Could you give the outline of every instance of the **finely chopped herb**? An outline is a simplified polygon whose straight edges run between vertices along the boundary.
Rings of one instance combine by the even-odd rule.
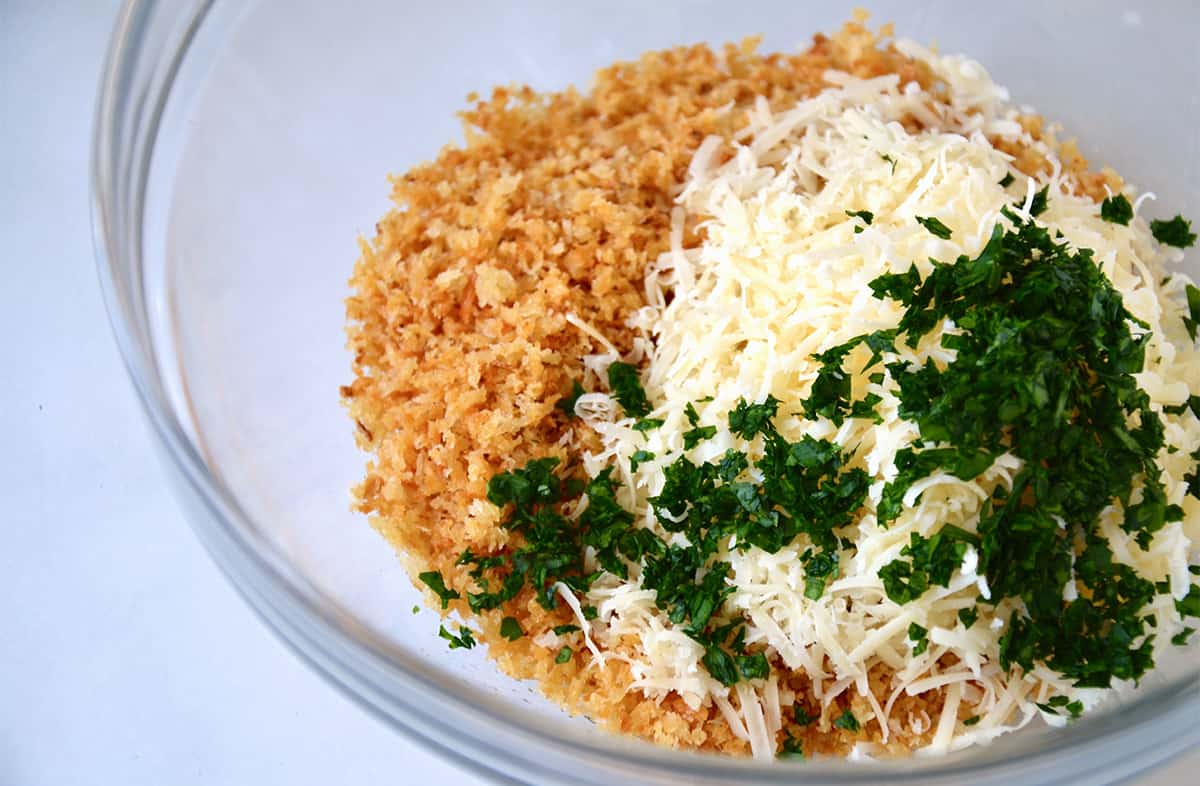
[[[781,744],[778,758],[783,758],[804,759],[803,740],[794,737],[789,733]]]
[[[916,221],[928,230],[932,234],[943,239],[949,239],[951,236],[951,230],[943,223],[935,217],[925,217],[917,216]]]
[[[1100,216],[1104,221],[1121,225],[1127,226],[1133,217],[1133,207],[1125,195],[1117,194],[1104,200],[1101,204]]]
[[[1197,336],[1197,325],[1200,324],[1200,289],[1188,283],[1185,288],[1188,311],[1188,316],[1184,319],[1184,323],[1190,338],[1194,341]]]
[[[650,407],[640,382],[637,368],[627,363],[616,361],[610,365],[607,373],[609,385],[613,393],[614,398],[621,404],[627,414],[636,418],[642,418],[649,414]]]
[[[575,412],[575,406],[580,396],[585,394],[585,390],[582,386],[579,380],[572,380],[572,391],[567,395],[561,398],[555,403],[555,407],[562,412],[568,417],[572,418],[576,417]]]
[[[438,633],[439,637],[449,642],[449,647],[451,650],[458,649],[471,649],[476,645],[476,641],[471,630],[465,627],[460,626],[457,634],[450,633],[444,626],[439,626]]]
[[[927,629],[914,622],[910,624],[907,633],[909,640],[913,642],[914,646],[912,652],[914,657],[922,655],[927,650],[929,642]]]
[[[849,216],[861,219],[865,225],[869,225],[872,223],[874,216],[871,211],[864,210],[852,211],[848,210],[844,212]],[[856,225],[853,230],[855,234],[860,234],[863,230],[862,226]]]
[[[1178,215],[1169,220],[1152,220],[1150,224],[1151,231],[1156,240],[1163,244],[1179,248],[1188,248],[1195,244],[1197,235],[1191,231],[1191,222]]]
[[[850,710],[845,710],[834,722],[834,727],[846,730],[852,733],[856,733],[860,731],[861,726],[858,720]]]
[[[900,368],[894,348],[914,345],[967,296],[957,273],[984,277],[979,293],[995,285],[982,268],[959,268],[957,261],[875,282],[871,292],[882,301],[904,304],[906,322],[822,352],[813,386],[806,399],[784,407],[772,395],[741,399],[727,412],[699,406],[713,401],[661,402],[641,387],[650,370],[618,360],[599,375],[581,360],[602,348],[591,337],[600,334],[627,358],[647,358],[628,319],[645,304],[643,274],[670,247],[672,208],[696,145],[711,134],[728,141],[742,128],[755,96],[765,96],[774,113],[822,88],[822,75],[831,67],[861,75],[900,74],[901,82],[928,89],[938,79],[925,63],[880,46],[857,24],[805,53],[771,58],[728,46],[719,58],[702,46],[649,55],[601,73],[590,92],[543,95],[511,88],[476,103],[463,119],[472,126],[467,144],[394,180],[397,205],[364,250],[348,307],[357,380],[342,391],[352,415],[361,424],[358,443],[375,454],[356,505],[419,566],[418,580],[438,597],[443,611],[468,609],[480,617],[479,629],[439,627],[451,649],[470,649],[479,640],[511,675],[538,679],[552,698],[597,720],[669,744],[744,753],[750,744],[735,735],[712,702],[695,707],[633,687],[628,648],[599,668],[591,652],[614,617],[610,602],[590,590],[637,578],[654,593],[653,612],[700,651],[699,665],[729,696],[755,696],[774,684],[796,696],[771,750],[787,755],[845,753],[857,741],[881,742],[882,719],[838,695],[823,725],[804,706],[818,706],[803,670],[791,670],[735,607],[735,564],[750,550],[793,550],[800,602],[826,603],[845,591],[831,590],[855,562],[855,527],[874,508],[882,529],[897,526],[908,489],[939,471],[963,478],[993,470],[999,449],[1019,440],[986,436],[1000,415],[962,433],[954,406],[983,406],[989,394],[963,395],[955,366]],[[1118,673],[1122,645],[1132,674],[1149,663],[1139,653],[1158,621],[1143,613],[1147,600],[1171,589],[1158,576],[1153,582],[1116,563],[1092,522],[1069,525],[1084,536],[1074,567],[1083,600],[1063,601],[1063,633],[1022,630],[1042,626],[1052,604],[1046,589],[1068,551],[1040,528],[1043,513],[1083,503],[1042,492],[1053,471],[1030,471],[1025,491],[1006,492],[1002,483],[983,516],[992,528],[978,534],[948,524],[909,538],[879,574],[888,602],[917,603],[932,586],[944,587],[973,553],[992,595],[957,611],[957,622],[967,629],[996,620],[997,604],[1007,595],[1027,603],[1015,579],[993,580],[1006,565],[1029,583],[1031,617],[1007,619],[1004,658],[1080,673],[1086,680]],[[1138,476],[1120,524],[1134,538],[1160,533],[1177,513],[1156,488],[1147,453],[1157,443],[1151,418],[1154,412],[1121,380],[1133,372],[1102,369],[1088,384],[1117,386],[1112,407],[1129,418],[1128,429],[1100,428],[1112,411],[1088,413],[1097,423],[1069,422]],[[896,456],[897,471],[876,507],[867,498],[875,478],[854,445],[841,446],[828,429],[882,423],[886,397],[920,428],[922,437]],[[589,413],[575,417],[582,394],[604,388],[643,447],[623,452],[625,467],[584,468],[597,448]],[[1021,118],[1028,140],[992,140],[1016,172],[1039,179],[1030,214],[1041,215],[1049,197],[1050,157],[1037,119]],[[1121,216],[1121,182],[1110,175],[1092,175],[1074,150],[1060,145],[1058,193],[1112,199],[1106,220]],[[1024,320],[981,299],[966,309],[987,313],[949,337],[968,345],[1001,338],[1000,326]],[[1061,387],[1082,384],[1085,374],[1039,383],[1036,374],[1011,396],[1035,405],[1004,414],[1012,423],[1035,421],[1043,387],[1050,405]],[[662,473],[646,513],[652,529],[626,508],[625,473]],[[1034,536],[1053,544],[1049,571],[1021,563],[1011,545],[1028,523]],[[896,698],[893,718],[941,712],[944,688]],[[1129,328],[1129,347],[1105,339],[1094,351],[1124,370],[1145,340],[1141,326]],[[1101,291],[1069,265],[1069,280],[1027,287],[1030,309],[1051,292]],[[928,745],[933,732],[900,725],[885,745],[893,753]],[[1184,246],[1195,240],[1183,218],[1152,224],[1159,243]],[[873,210],[844,211],[859,234],[867,227],[886,233],[892,217],[868,200]],[[1017,368],[1038,371],[1040,354],[1060,352],[1043,334],[1017,337],[1037,348]],[[910,155],[878,153],[895,184],[912,169]],[[877,662],[868,676],[877,698],[889,691],[896,671]],[[929,652],[931,622],[908,628],[913,654]],[[684,214],[683,245],[693,248],[706,237],[695,215]],[[1082,704],[1055,693],[1044,707],[1073,717]],[[1178,614],[1200,616],[1200,589],[1177,601]],[[963,242],[935,217],[923,220],[926,231],[951,242]],[[1164,417],[1191,418],[1195,401],[1161,405]],[[918,307],[903,302],[904,292],[934,290]],[[1102,296],[1097,318],[1108,325],[1113,301]],[[544,634],[575,637],[574,646],[549,645]],[[1200,499],[1200,468],[1183,478]],[[1200,304],[1197,290],[1186,327],[1194,332]],[[857,374],[866,355],[870,369],[865,393]],[[1103,479],[1093,478],[1086,491],[1106,492]],[[960,721],[963,728],[980,723],[981,714]],[[1190,628],[1169,638],[1187,644]]]
[[[433,571],[419,573],[418,578],[430,588],[439,598],[443,609],[447,608],[450,601],[461,598],[461,596],[457,591],[447,588],[440,572]]]
[[[1155,532],[1184,515],[1180,507],[1167,503],[1155,458],[1163,443],[1163,425],[1132,375],[1142,369],[1146,326],[1131,315],[1086,248],[1077,250],[1053,239],[1046,228],[1006,211],[1011,230],[998,225],[980,256],[937,265],[923,280],[914,269],[877,278],[870,286],[877,296],[898,300],[906,309],[897,329],[911,347],[942,320],[951,319],[963,332],[942,337],[942,345],[957,351],[956,358],[942,369],[931,361],[918,368],[896,361],[885,366],[900,389],[900,415],[919,424],[923,441],[948,447],[902,450],[895,461],[900,474],[883,489],[879,521],[893,519],[909,486],[940,468],[967,480],[984,472],[1001,453],[1010,452],[1026,462],[1011,486],[985,506],[977,537],[954,526],[943,527],[930,540],[914,532],[901,557],[879,570],[888,596],[897,603],[912,602],[932,585],[947,586],[968,545],[977,547],[992,591],[991,606],[1010,596],[1023,602],[1025,613],[1012,613],[1000,645],[1001,666],[1016,664],[1028,671],[1039,661],[1084,687],[1108,687],[1113,679],[1139,679],[1152,664],[1151,640],[1141,611],[1155,595],[1155,587],[1131,568],[1114,561],[1110,547],[1098,531],[1098,516],[1115,500],[1125,508],[1123,527],[1146,549]],[[1061,589],[1071,575],[1086,591],[1065,604]],[[1141,500],[1131,501],[1136,478],[1142,478]]]
[[[1030,203],[1029,214],[1032,217],[1036,217],[1042,214],[1046,209],[1048,205],[1048,195],[1049,187],[1047,184],[1037,191]]]
[[[524,632],[518,620],[515,617],[507,616],[502,619],[500,629],[500,635],[510,641],[514,641],[524,636]]]

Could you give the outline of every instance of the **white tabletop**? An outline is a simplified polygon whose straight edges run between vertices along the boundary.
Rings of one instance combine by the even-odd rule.
[[[453,786],[484,783],[385,728],[305,667],[259,623],[194,539],[168,493],[145,426],[109,333],[93,270],[86,175],[92,99],[116,1],[0,0],[0,241],[5,263],[0,295],[0,366],[7,370],[0,388],[0,498],[5,502],[7,538],[0,565],[0,784],[118,784],[363,783],[380,780]],[[1188,773],[1200,767],[1198,754],[1142,780],[1157,786],[1195,782]]]

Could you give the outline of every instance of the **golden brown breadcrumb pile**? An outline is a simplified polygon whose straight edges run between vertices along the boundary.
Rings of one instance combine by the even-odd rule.
[[[753,40],[715,52],[703,44],[656,52],[600,70],[590,91],[538,94],[526,87],[501,88],[463,114],[468,140],[392,180],[395,208],[379,222],[374,241],[362,243],[347,308],[355,380],[341,391],[357,427],[358,445],[374,457],[356,491],[357,509],[404,555],[412,571],[437,570],[464,596],[475,585],[455,560],[465,549],[494,554],[510,541],[485,493],[491,475],[548,454],[570,459],[589,439],[555,410],[555,403],[582,374],[581,356],[601,349],[565,318],[572,312],[626,351],[633,337],[624,321],[643,301],[643,271],[667,247],[670,209],[695,148],[710,133],[728,137],[745,125],[744,109],[760,94],[778,111],[825,88],[822,73],[833,68],[864,77],[892,73],[937,92],[927,68],[885,45],[858,20],[799,54],[757,54]],[[516,678],[534,678],[549,697],[611,728],[680,747],[748,753],[715,708],[690,709],[675,695],[659,703],[628,689],[632,677],[623,663],[609,659],[606,668],[588,668],[590,655],[580,646],[567,664],[555,664],[556,651],[534,644],[535,635],[569,620],[567,610],[545,611],[527,589],[513,603],[478,617],[483,640],[501,668]],[[798,700],[822,720],[786,731],[802,739],[806,753],[844,753],[853,742],[881,739],[878,722],[870,721],[857,733],[831,727],[846,707],[862,718],[873,717],[866,700],[848,691],[823,712],[812,698]],[[1087,175],[1086,163],[1072,147],[1064,158],[1083,192],[1102,197],[1107,175]],[[937,716],[942,696],[932,693],[897,700],[894,716]],[[806,675],[777,666],[783,683],[803,698],[813,695]],[[926,736],[894,729],[888,747],[899,753],[927,742]],[[497,631],[502,615],[516,615],[527,635],[510,643]],[[1047,163],[1034,151],[1011,149],[1019,168],[1032,172]],[[875,695],[887,698],[891,674],[882,665],[870,674]],[[1042,136],[1039,119],[1030,118],[1027,127]],[[464,600],[449,609],[470,616]]]

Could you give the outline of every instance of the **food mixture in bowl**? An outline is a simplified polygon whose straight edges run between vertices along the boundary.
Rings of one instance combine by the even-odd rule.
[[[347,309],[356,380],[342,390],[362,448],[374,455],[355,498],[447,619],[440,631],[451,649],[485,645],[501,669],[608,727],[672,746],[759,756],[940,753],[987,741],[1036,719],[1064,724],[1146,673],[1165,650],[1190,643],[1189,617],[1200,617],[1200,416],[1200,358],[1194,346],[1200,291],[1171,267],[1196,240],[1185,218],[1146,219],[1151,204],[1109,170],[1096,171],[1038,117],[1020,113],[979,64],[868,30],[861,17],[798,54],[758,54],[755,43],[673,48],[601,70],[588,92],[500,88],[465,112],[466,142],[392,180],[395,206],[361,248]]]

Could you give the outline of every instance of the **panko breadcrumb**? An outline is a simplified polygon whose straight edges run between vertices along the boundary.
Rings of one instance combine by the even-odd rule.
[[[893,73],[938,97],[942,93],[926,66],[888,45],[889,25],[873,33],[859,16],[831,37],[819,35],[799,54],[758,54],[755,38],[714,51],[705,45],[673,48],[600,70],[589,92],[536,93],[527,87],[500,88],[465,112],[466,142],[392,180],[394,207],[378,224],[374,240],[362,243],[347,308],[355,380],[341,392],[357,428],[357,443],[374,457],[355,492],[356,507],[403,554],[413,573],[433,569],[465,597],[473,582],[455,559],[466,549],[490,554],[511,544],[497,509],[486,501],[487,481],[495,474],[549,454],[571,462],[595,437],[570,423],[554,405],[582,374],[582,357],[603,348],[567,320],[574,314],[626,353],[634,337],[625,319],[643,304],[645,268],[667,249],[671,209],[694,152],[708,134],[730,138],[745,125],[746,109],[761,95],[778,111],[822,90],[829,68],[866,78]],[[612,729],[677,747],[748,754],[749,744],[735,736],[715,706],[692,710],[675,694],[658,703],[630,688],[631,674],[619,659],[589,669],[589,650],[578,646],[569,663],[556,663],[557,650],[534,641],[555,626],[573,621],[568,609],[545,610],[527,587],[514,602],[476,617],[482,640],[501,669],[516,678],[536,680],[547,697]],[[848,708],[858,717],[873,717],[866,698],[847,692],[822,709],[805,674],[780,668],[781,684],[817,721],[802,728],[788,722],[779,733],[800,738],[806,753],[845,754],[855,742],[882,742],[878,721],[870,721],[855,733],[832,723]],[[909,719],[889,735],[886,749],[899,754],[927,744],[943,703],[941,691],[898,698],[892,716]],[[1111,171],[1093,173],[1072,143],[1056,144],[1037,116],[1021,119],[1033,137],[1053,144],[1080,193],[1099,200],[1121,183]],[[1049,165],[1036,150],[996,141],[1019,169],[1031,175]],[[887,699],[892,673],[880,665],[869,674],[872,693]],[[500,620],[515,615],[527,635],[511,642],[499,635]],[[464,600],[454,600],[446,611],[472,616]],[[684,243],[698,242],[690,227]]]

